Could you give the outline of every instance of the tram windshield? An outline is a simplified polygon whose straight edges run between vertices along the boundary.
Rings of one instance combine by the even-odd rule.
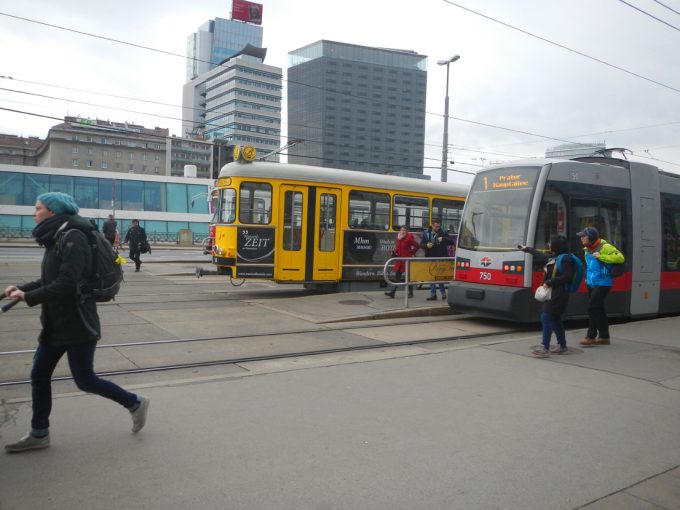
[[[458,246],[464,249],[480,251],[492,251],[517,250],[517,245],[525,242],[529,214],[536,182],[540,171],[540,167],[514,167],[486,171],[477,175],[473,184],[466,204],[460,229]]]
[[[220,205],[215,214],[219,214],[219,223],[234,223],[236,216],[236,191],[231,188],[227,188],[220,191]]]

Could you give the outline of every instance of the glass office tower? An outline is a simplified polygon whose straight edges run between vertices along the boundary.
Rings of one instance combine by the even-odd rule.
[[[427,73],[427,57],[411,51],[368,47],[322,40],[289,53],[288,82],[288,134],[290,139],[299,138],[305,141],[288,150],[289,162],[386,174],[423,178],[423,168]]]

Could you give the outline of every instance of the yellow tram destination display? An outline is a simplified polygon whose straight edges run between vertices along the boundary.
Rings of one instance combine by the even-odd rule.
[[[468,186],[372,173],[257,160],[254,148],[247,146],[234,151],[235,161],[223,167],[214,185],[218,193],[216,210],[210,226],[213,265],[217,265],[217,272],[235,279],[265,279],[283,283],[296,283],[323,290],[365,288],[369,282],[376,287],[384,283],[384,264],[391,258],[397,233],[402,225],[407,225],[418,242],[434,217],[442,219],[442,226],[452,235],[456,235]],[[422,265],[423,280],[453,279],[453,263],[428,262]],[[410,271],[420,271],[420,264],[413,263]],[[391,265],[388,270],[394,276]]]

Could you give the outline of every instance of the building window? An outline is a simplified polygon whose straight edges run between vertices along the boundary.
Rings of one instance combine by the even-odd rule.
[[[88,148],[87,151],[88,154],[90,155],[94,154],[94,152],[93,148]]]
[[[78,154],[79,152],[79,148],[74,146],[73,148],[72,146],[72,154]]]
[[[148,143],[142,143],[141,146],[143,149],[147,149],[148,147]]]
[[[160,161],[160,155],[156,154],[155,157],[155,161]]]
[[[134,164],[129,164],[129,172],[132,173],[134,172]]]
[[[102,150],[102,157],[108,157],[108,151],[106,150]]]
[[[155,144],[154,147],[156,150],[160,150],[161,148],[160,144]]]
[[[134,161],[135,159],[135,155],[132,151],[131,153],[130,151],[129,156],[130,161]]]
[[[79,165],[79,160],[77,159],[72,159],[72,166],[74,167],[78,167]]]
[[[144,161],[148,160],[147,159],[147,155],[148,154],[144,153],[141,155],[141,159]]]
[[[159,168],[157,165],[154,169],[154,173],[157,174],[161,173],[159,172]]]
[[[72,135],[71,136],[71,140],[74,141],[79,141],[79,135],[74,134]]]
[[[116,169],[120,170],[121,168],[121,163],[117,162],[115,164],[115,169]]]
[[[133,141],[128,141],[128,146],[131,147],[135,147],[135,142]]]
[[[102,161],[101,164],[101,168],[103,169],[107,169],[108,167],[108,163],[106,161]]]
[[[93,161],[91,160],[87,160],[86,163],[86,165],[88,168],[92,168],[93,166]]]
[[[115,158],[120,159],[122,155],[122,152],[120,151],[115,151]]]
[[[107,143],[107,138],[105,137],[101,137],[100,141],[102,145],[103,144],[106,145]]]

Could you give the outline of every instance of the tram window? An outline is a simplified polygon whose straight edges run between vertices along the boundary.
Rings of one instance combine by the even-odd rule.
[[[598,230],[600,237],[612,243],[624,252],[626,248],[628,227],[623,212],[624,209],[622,204],[616,202],[593,199],[592,200],[574,199],[571,204],[574,223],[569,232],[577,232],[588,226],[593,226]]]
[[[234,223],[236,216],[236,191],[230,187],[222,190],[220,199],[219,214],[219,221],[222,223]]]
[[[379,193],[351,190],[349,196],[349,214],[348,223],[351,228],[381,230],[389,230],[390,196],[386,193]]]
[[[662,213],[663,243],[662,247],[663,265],[663,270],[668,271],[680,271],[680,197],[678,197],[662,194]]]
[[[302,226],[303,204],[303,194],[300,192],[290,191],[286,191],[284,197],[283,249],[287,251],[300,251],[302,242]]]
[[[538,220],[534,240],[534,247],[540,250],[547,248],[551,236],[556,235],[563,235],[568,238],[570,237],[568,227],[566,224],[566,202],[564,196],[552,186],[548,185],[544,193],[541,203],[538,215]]]
[[[251,224],[267,224],[270,222],[271,202],[272,190],[270,185],[266,183],[244,182],[240,188],[239,213],[239,219],[240,223]]]
[[[400,228],[405,225],[411,229],[423,229],[427,226],[429,211],[428,198],[394,195],[392,222],[394,229]]]
[[[336,230],[335,226],[336,214],[336,196],[331,194],[321,194],[320,201],[319,234],[319,250],[325,252],[331,252],[335,250],[335,238]]]
[[[439,199],[433,199],[432,208],[432,218],[441,218],[442,222],[442,228],[449,234],[458,234],[458,231],[462,213],[464,202]]]

